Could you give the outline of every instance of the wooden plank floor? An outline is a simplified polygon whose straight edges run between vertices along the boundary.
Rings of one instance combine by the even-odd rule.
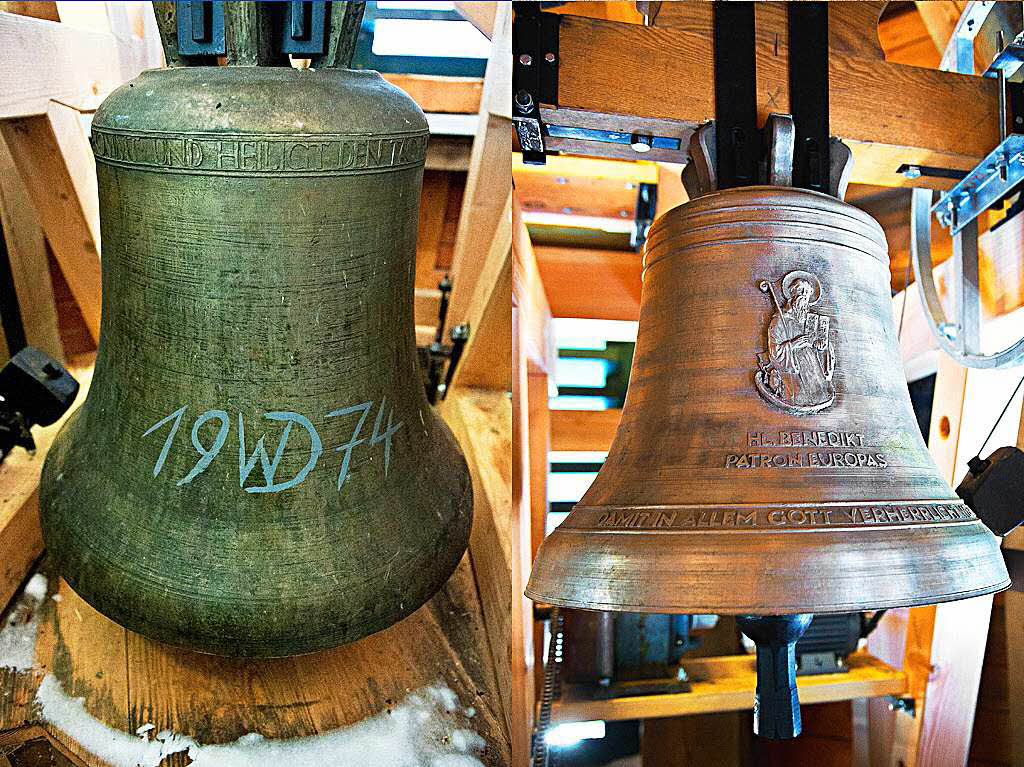
[[[83,698],[86,712],[107,725],[131,736],[143,725],[154,724],[154,733],[166,729],[191,737],[203,744],[229,743],[253,731],[267,738],[295,738],[331,732],[398,707],[410,693],[440,682],[458,696],[457,726],[474,731],[487,743],[484,752],[473,754],[488,767],[510,765],[510,744],[472,566],[467,554],[446,586],[421,609],[391,628],[360,641],[328,651],[292,658],[254,661],[207,656],[159,644],[120,627],[91,608],[54,574],[52,565],[44,559],[35,569],[49,576],[49,592],[40,609],[35,670],[18,672],[0,668],[0,756],[23,738],[39,738],[39,726],[89,767],[108,765],[85,750],[68,735],[39,720],[39,708],[32,703],[44,678],[51,673],[70,697]],[[184,767],[191,759],[180,752],[159,763],[167,767]],[[33,494],[26,499],[23,483],[17,486],[19,507],[37,502]],[[2,510],[12,500],[0,497]],[[12,486],[0,484],[1,496]],[[371,759],[361,767],[376,767]]]

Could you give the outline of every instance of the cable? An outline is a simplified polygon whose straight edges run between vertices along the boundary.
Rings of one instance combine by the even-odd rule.
[[[1003,417],[1007,411],[1011,403],[1024,383],[1024,375],[1017,384],[1002,410],[982,444],[977,453],[979,457]]]

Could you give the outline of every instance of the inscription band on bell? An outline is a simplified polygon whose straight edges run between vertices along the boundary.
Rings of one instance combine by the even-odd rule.
[[[966,505],[948,502],[904,504],[871,504],[769,508],[764,507],[704,506],[691,509],[611,510],[593,510],[576,507],[573,529],[613,530],[618,529],[654,530],[659,529],[696,530],[791,529],[894,526],[975,521],[976,517]]]
[[[161,172],[226,175],[343,175],[393,171],[417,167],[424,162],[429,134],[425,132],[384,134],[375,136],[335,134],[308,136],[289,134],[168,133],[117,131],[93,128],[91,142],[97,162]]]

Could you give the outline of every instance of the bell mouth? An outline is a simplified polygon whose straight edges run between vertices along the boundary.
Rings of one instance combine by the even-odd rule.
[[[1011,585],[994,535],[961,504],[947,501],[930,506],[931,511],[941,506],[962,519],[936,522],[918,521],[823,526],[781,524],[772,529],[685,529],[671,526],[685,519],[724,519],[722,507],[663,508],[656,510],[580,506],[542,543],[526,591],[528,598],[554,605],[592,610],[680,614],[771,615],[807,612],[836,613],[931,604],[993,593]],[[800,518],[793,506],[763,506],[746,509],[756,520]],[[616,529],[600,529],[591,523],[604,517],[620,524]],[[862,505],[864,512],[880,504],[846,504],[843,513]]]

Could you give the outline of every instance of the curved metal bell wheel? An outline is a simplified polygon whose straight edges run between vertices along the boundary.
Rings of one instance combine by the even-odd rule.
[[[941,349],[961,365],[974,368],[1005,368],[1024,364],[1024,337],[999,352],[988,354],[981,353],[980,336],[980,302],[978,252],[978,227],[976,219],[954,235],[953,289],[956,317],[951,319],[946,316],[933,277],[933,264],[931,256],[931,219],[932,189],[913,189],[911,200],[911,259],[924,310],[929,326]]]

